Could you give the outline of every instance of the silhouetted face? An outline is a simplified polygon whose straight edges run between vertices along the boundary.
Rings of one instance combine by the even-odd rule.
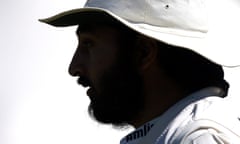
[[[137,69],[134,56],[133,40],[125,37],[130,33],[123,32],[118,29],[115,29],[111,27],[98,26],[98,27],[91,26],[86,26],[83,28],[79,26],[77,33],[79,43],[69,68],[69,71],[72,76],[79,76],[78,83],[85,87],[89,87],[87,94],[90,98],[91,102],[89,106],[89,112],[97,121],[104,123],[111,123],[115,125],[123,125],[133,120],[143,107],[143,96],[142,81]]]

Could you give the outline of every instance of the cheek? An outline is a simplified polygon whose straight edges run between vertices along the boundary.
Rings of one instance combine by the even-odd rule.
[[[96,56],[91,58],[89,62],[88,69],[88,71],[89,77],[93,84],[96,89],[99,89],[100,87],[101,82],[102,78],[102,77],[107,70],[108,72],[108,69],[112,66],[113,62],[112,61],[114,60],[110,59],[110,56],[102,56],[99,54]]]
[[[99,48],[96,50],[91,52],[90,60],[88,65],[89,73],[91,76],[93,80],[97,80],[111,67],[115,64],[116,58],[116,52],[113,47],[109,47],[111,46],[103,48],[104,47]]]

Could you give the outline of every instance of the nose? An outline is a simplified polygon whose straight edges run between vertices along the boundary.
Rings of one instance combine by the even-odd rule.
[[[81,58],[78,54],[77,52],[76,52],[73,57],[68,69],[69,74],[72,76],[78,76],[83,75],[83,66]]]
[[[71,76],[80,76],[82,72],[81,68],[78,67],[80,66],[75,65],[72,61],[69,66],[69,67],[68,71]]]

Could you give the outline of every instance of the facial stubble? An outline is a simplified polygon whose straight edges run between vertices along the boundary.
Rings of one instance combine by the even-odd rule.
[[[92,98],[89,107],[89,112],[90,116],[97,120],[97,121],[101,123],[112,124],[115,126],[120,126],[120,127],[130,124],[128,123],[134,120],[144,107],[143,88],[143,83],[140,74],[138,73],[138,69],[131,51],[127,52],[121,49],[119,54],[114,65],[107,70],[100,79],[100,88],[101,92],[99,92],[97,96],[93,99]]]

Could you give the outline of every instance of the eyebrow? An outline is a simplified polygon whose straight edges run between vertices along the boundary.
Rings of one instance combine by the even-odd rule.
[[[76,35],[79,36],[81,32],[82,33],[95,33],[94,28],[91,26],[85,26],[87,25],[81,26],[79,25],[76,31]]]

